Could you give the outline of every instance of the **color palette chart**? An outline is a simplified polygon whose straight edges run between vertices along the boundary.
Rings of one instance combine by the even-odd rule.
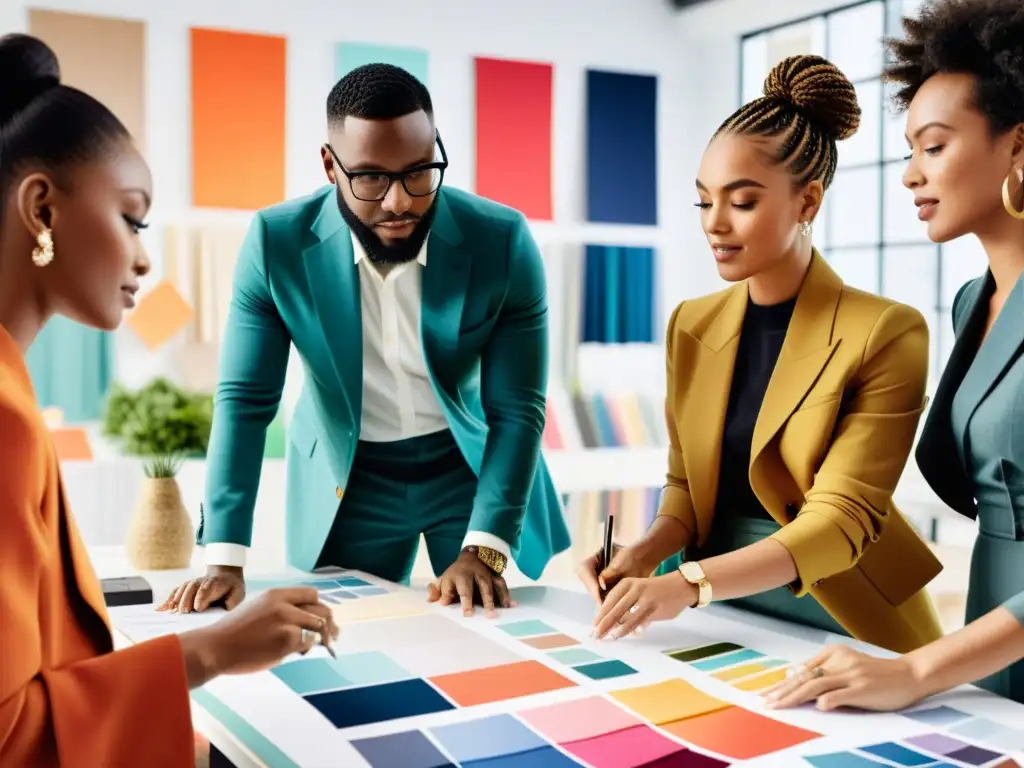
[[[785,660],[771,657],[758,651],[729,642],[720,642],[681,649],[663,652],[675,660],[688,664],[691,668],[703,672],[740,690],[751,692],[761,691],[784,680],[789,662]]]
[[[611,692],[612,697],[646,721],[688,744],[727,758],[746,760],[777,752],[818,738],[823,734],[779,721],[709,695],[685,680],[670,679],[655,684]]]
[[[765,755],[820,737],[817,733],[785,724],[711,697],[684,681],[677,679],[651,685],[614,691],[608,696],[589,696],[442,727],[400,732],[352,742],[374,768],[403,768],[409,765],[406,751],[411,743],[430,756],[422,766],[469,765],[473,766],[536,765],[541,766],[586,765],[595,768],[668,768],[672,766],[706,768],[730,765],[734,759],[742,760]]]
[[[576,686],[573,681],[535,660],[526,659],[437,613],[347,626],[335,647],[337,658],[322,657],[287,661],[270,671],[339,729],[348,728],[492,703]]]
[[[556,664],[568,666],[576,672],[594,680],[601,680],[636,674],[637,670],[621,660],[604,657],[581,646],[579,641],[568,635],[555,629],[541,620],[532,619],[499,624],[498,628],[528,646],[545,652],[547,657]]]
[[[374,768],[409,768],[537,766],[541,768],[715,768],[738,765],[832,768],[927,766],[934,768],[1023,768],[1007,757],[1024,746],[1024,731],[950,706],[925,706],[904,715],[892,714],[876,729],[841,713],[763,711],[756,693],[781,679],[791,658],[805,658],[813,649],[761,630],[754,634],[731,622],[717,627],[713,615],[700,614],[699,635],[693,628],[655,627],[642,637],[611,643],[588,638],[592,606],[582,594],[578,605],[563,593],[516,591],[518,607],[494,620],[425,602],[425,594],[360,572],[339,570],[313,577],[249,580],[250,595],[274,586],[311,585],[336,613],[364,605],[356,620],[345,620],[330,653],[318,646],[304,656],[293,655],[266,672],[217,678],[192,694],[193,706],[215,720],[264,764],[277,768],[322,766],[326,755],[337,765]],[[116,629],[136,640],[207,625],[219,617],[208,613],[170,617],[144,605],[110,609]],[[1018,722],[995,707],[1004,723]]]
[[[455,765],[476,767],[525,766],[548,768],[585,765],[594,768],[714,768],[729,765],[727,761],[690,749],[607,699],[600,697],[589,697],[561,703],[479,718],[465,722],[353,741],[353,745],[374,768],[430,768]]]
[[[406,590],[393,590],[342,570],[334,574],[320,578],[303,580],[248,580],[247,588],[258,590],[286,584],[292,586],[311,586],[317,589],[321,600],[331,606],[335,618],[338,623],[393,618],[399,616],[420,615],[430,612],[424,598],[411,596]]]
[[[988,768],[1020,768],[1019,763],[1005,755],[937,733],[927,733],[897,741],[868,744],[851,751],[804,756],[804,760],[816,768],[879,768],[893,765],[926,768],[963,768],[967,766],[984,766]]]
[[[944,705],[923,708],[904,713],[904,716],[918,723],[935,728],[943,728],[956,737],[970,740],[989,749],[1004,752],[1024,751],[1024,721],[1020,722],[1019,727],[1013,728],[985,718],[975,716]],[[953,745],[946,743],[947,748]]]

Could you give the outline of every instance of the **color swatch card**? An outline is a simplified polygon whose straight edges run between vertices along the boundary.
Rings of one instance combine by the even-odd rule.
[[[497,625],[498,629],[516,639],[524,645],[544,653],[547,661],[552,664],[563,665],[592,680],[601,680],[636,674],[637,670],[622,660],[603,656],[582,646],[580,640],[556,629],[544,621],[537,619],[528,619],[502,622]]]
[[[730,765],[852,767],[905,766],[1011,768],[1010,755],[1024,743],[1024,730],[1009,723],[1024,722],[1024,707],[1009,704],[1006,718],[972,716],[954,700],[901,714],[876,715],[868,731],[858,716],[808,711],[769,712],[757,693],[784,674],[790,659],[805,659],[811,650],[805,643],[717,618],[714,611],[691,612],[673,624],[652,627],[642,637],[608,643],[590,637],[594,607],[588,597],[557,590],[530,589],[514,593],[519,605],[495,618],[462,616],[460,608],[427,603],[425,592],[386,582],[361,572],[338,570],[312,575],[279,575],[247,581],[250,597],[275,586],[310,585],[338,616],[342,631],[330,650],[317,646],[304,656],[295,655],[262,673],[218,678],[191,694],[194,708],[217,720],[257,758],[275,768],[323,765],[326,754],[335,765],[378,768],[502,767],[513,766],[612,768],[716,768]],[[110,610],[115,627],[134,641],[208,625],[224,612],[179,615],[156,612],[151,605]]]
[[[784,680],[790,664],[787,660],[771,657],[758,651],[746,648],[731,642],[718,642],[665,651],[668,657],[688,665],[692,669],[708,673],[711,677],[727,683],[740,690],[751,692],[761,691]]]

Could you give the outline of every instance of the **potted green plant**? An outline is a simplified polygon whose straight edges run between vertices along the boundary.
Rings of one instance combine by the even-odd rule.
[[[144,469],[146,475],[139,498],[131,516],[126,537],[126,553],[132,566],[140,570],[164,570],[189,568],[194,548],[194,529],[182,499],[176,475],[181,465],[181,458],[173,455],[161,455],[145,462]]]
[[[133,392],[119,385],[112,387],[106,402],[103,423],[103,433],[117,441],[125,454],[138,456],[154,456],[173,455],[185,458],[205,458],[212,424],[213,400],[212,395],[187,392],[164,378],[156,378],[140,390]]]

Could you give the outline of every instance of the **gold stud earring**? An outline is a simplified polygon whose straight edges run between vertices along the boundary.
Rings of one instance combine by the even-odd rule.
[[[1005,178],[1002,187],[1002,197],[1004,207],[1008,214],[1014,218],[1020,220],[1024,220],[1024,208],[1020,210],[1015,209],[1011,197],[1009,185],[1010,179],[1010,175],[1016,175],[1018,183],[1022,185],[1022,189],[1024,189],[1024,168],[1011,169],[1011,173]]]
[[[37,245],[33,250],[32,255],[32,259],[35,265],[43,268],[51,262],[54,256],[54,249],[51,229],[44,227],[39,233],[37,237]]]
[[[810,236],[812,232],[812,224],[810,220],[807,220],[800,223],[800,229],[801,233],[805,236]]]

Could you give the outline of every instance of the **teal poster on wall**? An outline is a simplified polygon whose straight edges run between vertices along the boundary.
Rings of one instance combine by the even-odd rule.
[[[340,79],[357,67],[371,63],[386,63],[403,68],[418,79],[425,85],[428,85],[428,54],[426,50],[368,43],[345,42],[338,44],[336,51],[336,77]]]
[[[27,352],[26,361],[40,407],[56,407],[62,409],[65,422],[73,423],[100,420],[105,399],[113,377],[114,336],[110,333],[95,330],[61,316],[55,316],[47,324]]]

